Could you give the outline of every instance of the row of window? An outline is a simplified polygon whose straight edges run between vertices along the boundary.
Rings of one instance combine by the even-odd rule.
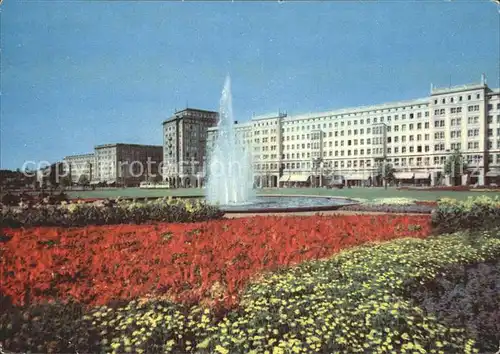
[[[396,167],[406,166],[410,167],[415,166],[431,166],[431,157],[405,157],[401,158],[389,158],[388,162],[393,164]],[[343,160],[341,161],[324,161],[324,167],[327,168],[371,168],[371,160]],[[312,162],[288,162],[281,165],[287,170],[311,170]],[[278,163],[266,163],[264,164],[255,164],[254,167],[256,171],[265,170],[278,170]],[[482,162],[482,155],[466,155],[465,157],[468,164],[477,164]],[[447,156],[433,156],[432,161],[434,166],[442,165],[446,162]],[[488,157],[488,162],[500,164],[500,154],[492,155],[491,153]]]
[[[329,137],[335,136],[335,137],[347,135],[362,135],[366,133],[369,134],[382,134],[385,130],[390,133],[392,129],[396,132],[409,130],[429,129],[429,122],[404,124],[384,127],[374,127],[373,128],[348,129],[346,134],[344,130],[332,132],[328,132]],[[321,129],[321,124],[313,125],[315,124],[306,126],[296,127],[286,128],[286,132],[298,132],[301,130]],[[286,138],[282,136],[282,140],[298,140],[313,137],[312,134],[299,134],[295,135],[286,135]],[[450,126],[460,126],[462,123],[462,118],[460,117],[450,119]],[[471,116],[467,118],[467,124],[479,124],[479,116]],[[446,124],[444,119],[434,121],[434,128],[444,128]],[[489,115],[487,118],[487,124],[493,124],[494,120],[493,115]],[[500,125],[500,114],[496,116],[496,123]],[[323,131],[323,137],[327,137],[327,133]],[[322,128],[326,128],[327,124],[325,122]],[[259,143],[260,139],[256,138],[255,142]],[[253,136],[258,135],[261,133],[255,132]],[[344,122],[340,122],[340,126],[344,126]],[[276,136],[272,136],[271,139],[277,139]],[[328,127],[332,128],[332,123],[330,123]],[[474,111],[477,106],[472,106]],[[265,134],[269,133],[266,129]],[[338,122],[334,124],[337,127]],[[249,131],[247,135],[251,135]],[[283,127],[283,134],[285,130]]]
[[[365,155],[375,154],[383,154],[383,148],[361,149],[352,149],[336,151],[323,151],[322,156],[325,157],[330,157],[334,156],[336,157]],[[429,145],[419,145],[415,146],[411,145],[412,146],[392,147],[387,147],[387,154],[412,153],[428,153],[432,151]],[[309,158],[313,155],[309,152],[293,152],[291,153],[286,153],[282,155],[282,159]],[[467,145],[467,150],[476,150],[480,148],[479,141],[470,141]],[[447,151],[444,143],[439,143],[434,145],[434,152]],[[451,143],[450,148],[453,150],[461,150],[461,143]],[[488,141],[488,149],[492,149],[494,145],[492,141]],[[500,140],[497,140],[496,149],[500,149]],[[260,155],[255,155],[256,160],[260,158]],[[316,152],[317,155],[321,155],[321,152]]]
[[[456,97],[449,97],[448,100],[449,103],[454,103]],[[480,99],[481,98],[481,94],[480,93],[476,93],[476,99]],[[458,102],[462,102],[463,100],[463,96],[458,96]],[[446,98],[442,98],[441,101],[442,104],[446,104]],[[470,101],[472,99],[472,95],[468,95],[466,99]],[[434,99],[434,104],[438,104],[439,103],[438,99]]]
[[[357,119],[338,122],[308,125],[304,125],[293,127],[282,128],[282,133],[287,132],[297,132],[302,130],[319,129],[324,128],[322,129],[335,127],[335,128],[354,125],[374,124],[388,122],[395,121],[399,120],[400,116],[398,115],[384,117],[360,119],[359,122]],[[412,119],[416,118],[429,117],[429,112],[418,112],[416,113],[402,114],[401,119],[403,120],[407,118]]]
[[[344,141],[344,140],[332,142],[333,141],[323,142],[323,147],[343,147],[344,145],[349,146],[365,145],[365,139],[355,139]],[[319,143],[304,143],[298,144],[284,145],[284,150],[306,149],[319,149],[320,147]],[[407,143],[407,136],[402,136],[400,137],[396,136],[387,138],[387,143]],[[408,135],[408,142],[417,141],[422,141],[422,134]],[[366,144],[370,145],[373,140],[373,144],[382,144],[382,138],[374,138],[372,139],[366,139]],[[479,129],[468,129],[468,137],[475,137],[479,136]],[[437,132],[433,135],[435,140],[445,140],[445,132]],[[449,132],[452,139],[457,139],[461,138],[461,131],[459,130]],[[487,133],[489,137],[493,137],[493,129],[488,129]],[[430,141],[430,136],[428,133],[423,136],[425,141]],[[500,128],[497,128],[496,135],[500,138]],[[271,150],[276,150],[276,145],[271,146]],[[259,148],[255,147],[253,151],[259,151]]]

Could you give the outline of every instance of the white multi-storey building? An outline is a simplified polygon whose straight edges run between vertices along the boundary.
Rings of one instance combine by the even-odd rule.
[[[83,154],[67,156],[63,159],[64,161],[63,166],[68,169],[67,173],[73,183],[77,183],[81,180],[82,176],[85,176],[87,181],[91,181],[93,177],[95,165],[95,155],[92,153],[86,153],[88,154]]]
[[[379,165],[384,162],[390,163],[396,168],[396,180],[414,183],[436,183],[447,157],[455,150],[460,150],[467,160],[469,169],[462,181],[484,184],[500,175],[500,90],[488,88],[483,75],[481,83],[443,88],[431,88],[430,96],[422,99],[290,116],[281,113],[253,118],[248,122],[236,126],[237,133],[253,152],[254,173],[256,186],[271,187],[286,185],[305,185],[320,186],[324,184],[324,176],[333,174],[343,176],[345,180],[355,184],[376,183],[379,175]],[[207,140],[209,150],[217,132],[217,128],[209,128]]]

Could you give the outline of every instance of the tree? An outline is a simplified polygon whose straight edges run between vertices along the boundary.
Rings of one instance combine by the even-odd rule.
[[[149,182],[155,183],[163,181],[162,180],[162,179],[160,174],[154,174],[156,175],[152,176],[151,175],[146,178],[146,181]]]
[[[449,176],[454,185],[457,185],[457,179],[459,179],[467,169],[467,164],[460,150],[456,150],[446,159],[443,170],[444,174]]]
[[[63,177],[62,177],[60,181],[60,185],[65,188],[71,186],[72,184],[71,178],[69,176],[65,176]]]
[[[384,186],[386,190],[389,182],[394,180],[394,176],[395,170],[392,164],[385,162],[387,161],[382,161],[378,166],[378,171],[377,173],[384,182]]]
[[[78,180],[79,185],[83,186],[84,188],[84,190],[86,186],[89,185],[89,179],[87,175],[86,174],[82,174],[79,178],[79,182]]]

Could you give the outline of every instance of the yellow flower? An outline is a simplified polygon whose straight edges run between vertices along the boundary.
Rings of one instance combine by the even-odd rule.
[[[230,351],[226,349],[220,345],[218,345],[215,347],[215,351],[221,354],[228,354],[229,352]]]

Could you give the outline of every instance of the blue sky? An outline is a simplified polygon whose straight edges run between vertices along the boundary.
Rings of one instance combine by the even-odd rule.
[[[226,72],[232,76],[234,110],[239,121],[246,121],[252,115],[284,110],[291,114],[387,102],[428,96],[430,82],[440,86],[459,84],[479,81],[482,71],[487,75],[490,86],[497,87],[499,82],[500,16],[494,5],[489,1],[447,2],[443,1],[345,2],[213,2],[45,1],[4,0],[1,6],[1,90],[1,168],[19,168],[25,160],[58,160],[69,154],[92,152],[94,145],[115,142],[162,144],[161,122],[178,109],[189,107],[217,110]]]

